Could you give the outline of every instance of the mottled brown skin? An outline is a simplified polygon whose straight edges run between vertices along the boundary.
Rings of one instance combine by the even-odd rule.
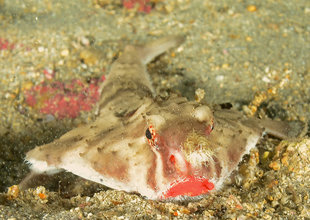
[[[179,36],[172,36],[154,41],[144,46],[127,46],[121,56],[113,64],[106,81],[101,88],[101,97],[98,106],[98,117],[93,123],[73,129],[58,139],[48,144],[37,147],[27,153],[26,159],[31,165],[32,173],[45,173],[50,174],[64,170],[70,171],[77,175],[119,190],[138,192],[149,199],[166,199],[163,196],[173,183],[187,176],[197,176],[208,179],[215,185],[215,190],[219,189],[223,182],[238,165],[244,155],[253,147],[264,132],[272,133],[282,138],[287,137],[289,128],[287,123],[264,121],[252,118],[246,118],[241,114],[232,110],[210,109],[207,105],[189,101],[185,98],[173,95],[168,99],[157,98],[146,70],[145,65],[156,56],[173,47],[180,45],[184,39]],[[146,130],[153,126],[157,132],[152,146],[146,136]],[[30,178],[27,178],[19,185],[25,189]],[[198,138],[202,145],[197,147],[194,141],[190,137]],[[187,194],[180,194],[178,198],[183,197]]]

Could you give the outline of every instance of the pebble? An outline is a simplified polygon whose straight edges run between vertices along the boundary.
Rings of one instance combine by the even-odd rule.
[[[43,53],[45,48],[41,46],[39,47],[38,48],[38,52],[40,52],[41,53],[42,51]]]
[[[270,83],[271,81],[267,76],[263,76],[262,81],[267,82],[265,83]]]
[[[271,168],[276,171],[280,170],[280,163],[278,161],[274,161],[270,163],[269,166]]]
[[[80,60],[81,58],[86,65],[90,65],[91,66],[99,63],[100,56],[93,50],[87,49],[80,51]]]
[[[61,51],[61,56],[65,57],[69,55],[69,50],[67,49],[65,49]]]
[[[253,12],[257,11],[257,7],[254,5],[249,5],[248,7],[247,5],[247,9],[249,12]]]
[[[215,79],[216,79],[216,81],[220,82],[224,80],[225,77],[222,75],[217,75]]]
[[[195,94],[195,98],[196,102],[199,102],[204,99],[205,93],[205,91],[203,89],[199,88],[197,90],[196,88]]]

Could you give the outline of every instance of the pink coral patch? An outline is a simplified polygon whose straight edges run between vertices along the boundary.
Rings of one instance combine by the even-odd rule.
[[[138,10],[139,12],[150,13],[150,12],[152,8],[150,4],[149,6],[149,0],[123,0],[123,7],[127,9],[130,9],[134,8],[137,3],[138,5]]]
[[[99,83],[105,80],[104,76],[100,79],[92,79],[88,84],[78,79],[74,79],[70,82],[66,83],[59,81],[55,81],[51,83],[43,82],[26,91],[25,90],[26,103],[30,106],[40,110],[41,113],[54,115],[57,119],[68,118],[74,118],[78,116],[81,111],[90,111],[95,103],[99,100]]]
[[[14,43],[10,43],[7,39],[1,38],[0,39],[0,50],[13,50],[15,48],[15,44]]]

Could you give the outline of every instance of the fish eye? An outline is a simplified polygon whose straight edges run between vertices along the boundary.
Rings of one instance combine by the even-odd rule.
[[[148,125],[150,126],[146,129],[145,134],[145,135],[147,139],[147,141],[151,147],[156,148],[154,149],[159,150],[159,148],[157,144],[157,140],[158,138],[156,134],[155,130],[152,125]]]
[[[149,129],[150,128],[147,128],[145,134],[146,138],[150,140],[151,138],[152,140],[152,135]]]
[[[208,126],[210,126],[210,130],[213,131],[214,129],[214,123],[213,122]]]
[[[209,135],[214,129],[214,123],[213,119],[212,119],[210,124],[206,127],[205,132],[206,135]]]

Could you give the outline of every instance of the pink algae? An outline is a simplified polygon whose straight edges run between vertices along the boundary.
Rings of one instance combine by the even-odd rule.
[[[127,9],[130,9],[134,8],[137,3],[138,5],[138,10],[139,12],[150,13],[150,12],[152,8],[150,4],[149,6],[149,0],[123,0],[123,7]]]
[[[7,39],[1,38],[0,39],[0,50],[13,50],[15,48],[15,44],[14,43],[10,43]]]
[[[36,109],[39,109],[40,112],[44,114],[50,114],[54,116],[59,119],[68,118],[75,118],[79,115],[81,111],[90,111],[95,103],[99,100],[99,84],[105,80],[104,75],[99,79],[91,79],[89,83],[85,83],[79,79],[74,79],[70,82],[67,83],[59,81],[49,82],[44,81],[28,90],[25,91],[26,103],[30,106]]]

